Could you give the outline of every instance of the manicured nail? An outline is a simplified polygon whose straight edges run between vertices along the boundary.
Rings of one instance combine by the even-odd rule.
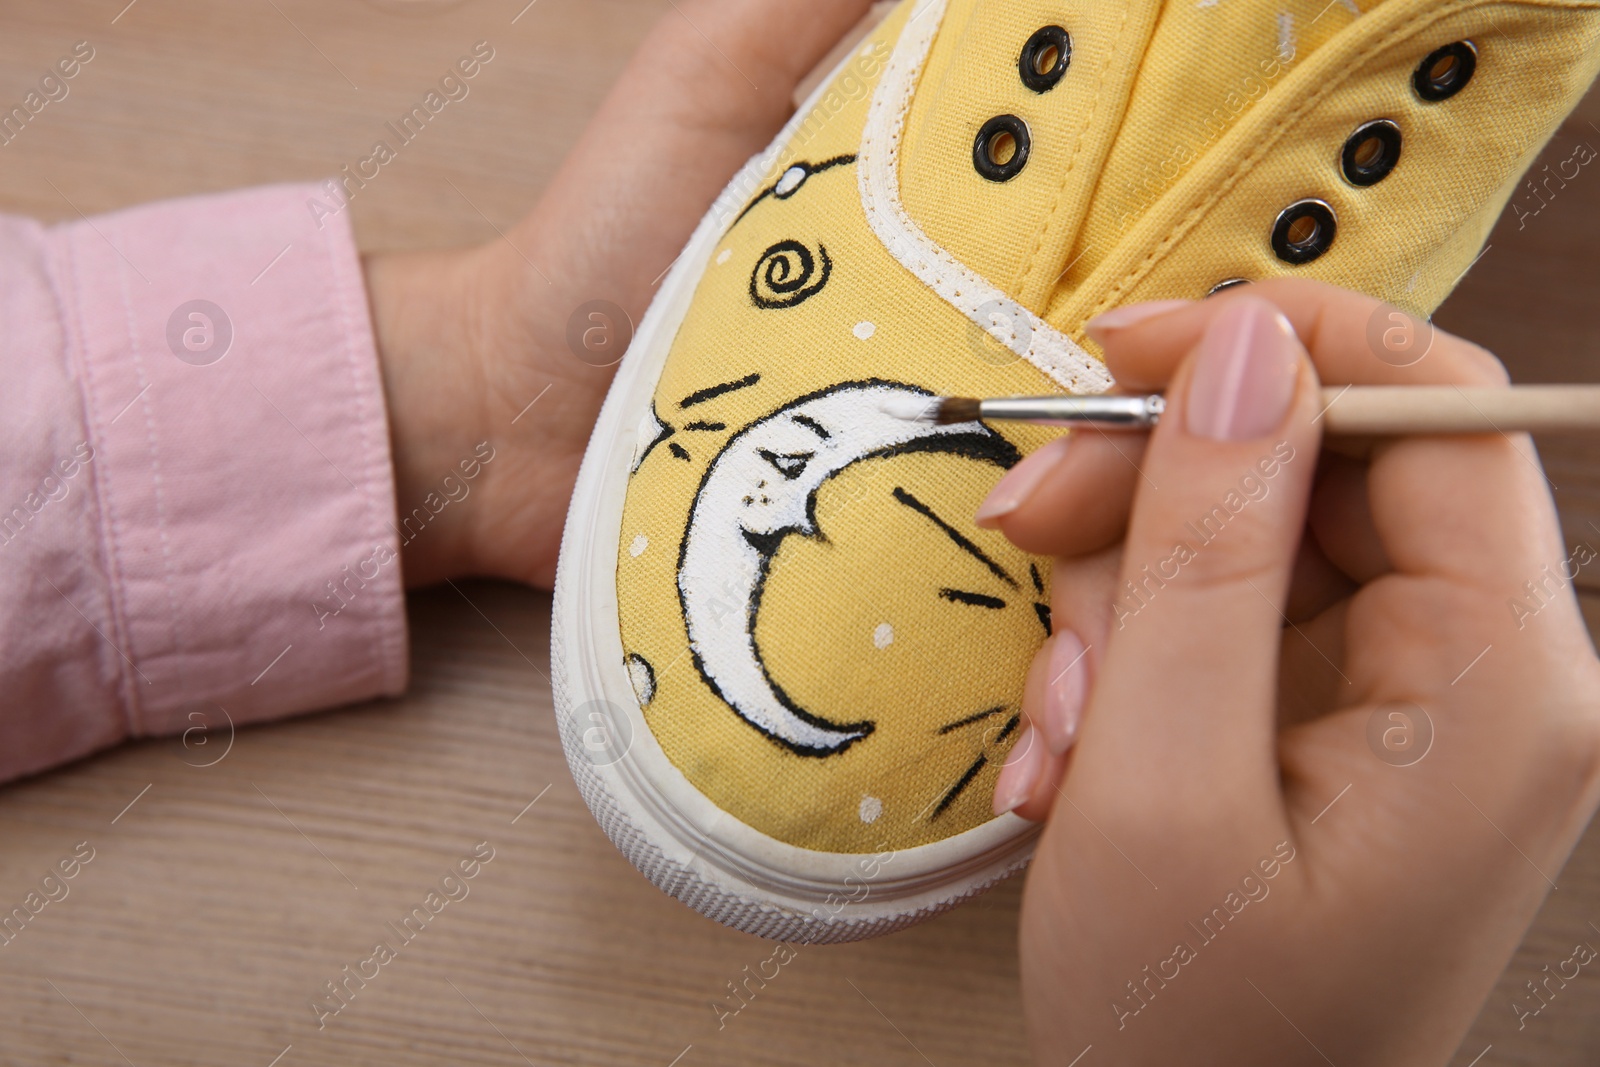
[[[1049,676],[1046,691],[1042,725],[1049,751],[1056,756],[1064,755],[1076,741],[1087,696],[1089,667],[1086,647],[1076,634],[1069,630],[1061,630],[1053,638],[1048,664]]]
[[[1104,313],[1089,320],[1084,327],[1086,333],[1095,340],[1103,343],[1109,334],[1179,310],[1191,306],[1192,302],[1184,300],[1161,300],[1123,306]]]
[[[1064,436],[1053,440],[1037,450],[1006,473],[982,504],[976,515],[977,526],[988,528],[995,527],[1000,519],[1014,511],[1030,497],[1045,477],[1062,460],[1071,438]]]
[[[1027,726],[1016,741],[998,778],[993,803],[993,811],[998,816],[1013,811],[1028,800],[1043,770],[1046,757],[1046,746],[1040,742],[1032,726]]]
[[[1252,440],[1266,435],[1281,424],[1292,401],[1303,350],[1288,320],[1272,306],[1257,298],[1239,298],[1220,310],[1201,340],[1187,396],[1186,423],[1190,434],[1222,441]]]

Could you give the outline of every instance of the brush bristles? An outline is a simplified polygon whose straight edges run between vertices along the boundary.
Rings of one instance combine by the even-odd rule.
[[[935,422],[940,425],[947,425],[977,421],[981,413],[981,401],[973,398],[951,397],[942,399],[938,405]]]

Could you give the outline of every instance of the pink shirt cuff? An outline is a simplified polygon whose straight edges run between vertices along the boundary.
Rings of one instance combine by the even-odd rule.
[[[408,660],[386,411],[358,255],[345,215],[314,217],[307,202],[322,199],[315,186],[281,186],[145,206],[45,230],[20,220],[0,220],[0,316],[11,336],[0,338],[0,398],[0,509],[22,500],[24,520],[12,509],[0,535],[0,778],[33,771],[133,736],[178,732],[200,721],[244,723],[401,692]],[[34,512],[26,498],[43,486],[42,506]]]

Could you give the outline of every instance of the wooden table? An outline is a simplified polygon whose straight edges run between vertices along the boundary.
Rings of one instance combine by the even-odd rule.
[[[701,919],[636,876],[594,825],[566,773],[546,686],[549,598],[505,585],[475,584],[411,599],[414,686],[407,698],[239,732],[224,760],[206,768],[226,738],[203,750],[161,741],[135,745],[0,792],[0,904],[9,909],[81,841],[95,852],[69,892],[0,952],[0,1062],[8,1064],[568,1064],[1022,1064],[1014,939],[1020,884],[1012,883],[928,925],[866,944],[805,950],[719,1031],[712,1001],[772,948]],[[0,158],[0,209],[60,220],[160,197],[324,176],[353,159],[475,40],[489,39],[498,53],[462,101],[352,206],[366,249],[483,241],[526,209],[665,0],[366,0],[203,3],[199,0],[0,0],[0,100],[9,104],[76,41],[89,39],[97,58]],[[1600,321],[1591,281],[1600,265],[1600,179],[1585,172],[1535,219],[1506,222],[1439,322],[1497,349],[1524,381],[1600,380]],[[1600,833],[1590,832],[1456,1059],[1456,1064],[1591,1065],[1600,1053],[1600,979],[1592,967],[1521,1033],[1507,1001],[1600,924]],[[310,1002],[481,841],[495,854],[469,886],[322,1030]],[[1592,445],[1549,442],[1545,454],[1573,539],[1600,540],[1600,471]],[[1566,158],[1577,138],[1600,146],[1600,100],[1559,132],[1549,158]],[[1600,624],[1600,596],[1586,597],[1590,618]]]

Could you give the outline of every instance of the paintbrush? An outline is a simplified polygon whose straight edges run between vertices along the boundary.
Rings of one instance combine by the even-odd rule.
[[[1438,386],[1329,386],[1322,390],[1322,409],[1317,418],[1327,434],[1346,436],[1382,436],[1508,432],[1600,432],[1600,385],[1537,385],[1505,388]],[[890,413],[907,420],[944,425],[976,421],[1017,421],[1110,430],[1149,430],[1159,423],[1167,404],[1161,395],[1106,395],[981,398],[960,397],[896,398]]]

